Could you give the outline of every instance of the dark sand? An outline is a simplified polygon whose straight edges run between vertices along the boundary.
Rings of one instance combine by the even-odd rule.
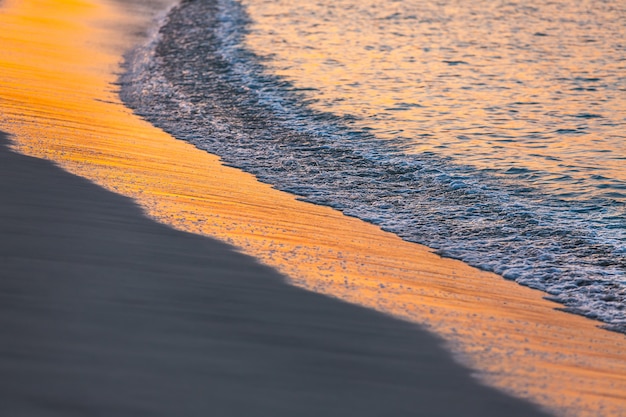
[[[280,274],[218,241],[169,229],[145,217],[131,200],[109,192],[81,178],[66,173],[49,162],[8,151],[8,137],[0,133],[0,334],[0,416],[317,416],[493,416],[504,417],[545,415],[529,404],[478,384],[466,369],[455,363],[436,338],[412,325],[371,311],[290,286]]]

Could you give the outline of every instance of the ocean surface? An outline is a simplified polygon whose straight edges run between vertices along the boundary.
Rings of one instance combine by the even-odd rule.
[[[314,203],[326,205],[375,224],[409,241],[426,244],[441,253],[547,293],[547,297],[563,304],[563,309],[602,321],[608,329],[626,333],[626,3],[621,0],[583,1],[398,0],[383,2],[368,0],[186,0],[161,19],[150,43],[129,54],[121,81],[121,98],[140,115],[173,135],[221,157],[224,162],[254,174],[262,181]]]

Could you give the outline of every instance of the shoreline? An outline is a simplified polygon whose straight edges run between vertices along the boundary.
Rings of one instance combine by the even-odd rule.
[[[261,1],[205,0],[181,3],[159,22],[160,28],[145,46],[137,49],[126,58],[119,91],[123,102],[153,125],[208,152],[219,156],[225,163],[249,173],[280,190],[291,193],[308,202],[327,206],[374,224],[407,240],[437,249],[437,253],[501,275],[524,286],[542,290],[568,310],[595,319],[619,331],[620,305],[625,303],[626,287],[621,287],[620,271],[626,269],[626,259],[619,251],[621,204],[599,199],[596,204],[562,200],[538,187],[539,176],[526,185],[521,177],[538,174],[534,169],[515,175],[485,171],[465,165],[464,158],[448,160],[438,153],[411,154],[409,141],[396,150],[396,139],[376,134],[367,139],[385,121],[358,117],[352,122],[340,116],[318,106],[317,100],[326,101],[333,94],[340,114],[360,114],[359,106],[342,107],[341,93],[318,77],[308,47],[291,51],[298,57],[285,72],[274,66],[278,59],[286,65],[289,61],[281,42],[276,43],[276,56],[267,61],[255,52],[269,53],[274,37],[263,31],[263,21],[290,9],[289,2],[268,3]],[[374,104],[390,90],[377,97],[369,78],[364,73],[363,88],[373,88],[371,102],[362,102],[364,110],[384,103]],[[362,89],[346,85],[351,92],[344,98],[349,102]],[[306,92],[309,85],[302,72],[322,90]],[[323,49],[332,56],[338,52],[330,43]],[[380,107],[382,120],[393,116]],[[401,9],[413,7],[406,1],[397,4]],[[302,33],[291,36],[303,42]],[[355,42],[347,32],[346,37],[345,42]],[[429,100],[417,93],[416,100]],[[327,8],[316,5],[319,14]],[[277,33],[290,29],[280,26]],[[358,60],[358,53],[348,61]],[[459,113],[454,118],[464,120]]]
[[[221,166],[218,159],[170,137],[134,116],[111,90],[124,48],[130,47],[137,35],[131,29],[120,35],[120,28],[150,23],[140,15],[129,16],[103,2],[77,2],[81,7],[54,13],[54,4],[35,5],[32,9],[21,10],[14,1],[6,1],[0,10],[0,20],[8,8],[16,12],[16,21],[23,22],[26,14],[47,15],[49,20],[23,27],[15,23],[0,39],[13,54],[1,63],[7,71],[7,83],[2,86],[0,106],[5,114],[0,127],[13,133],[14,148],[25,154],[53,160],[66,170],[89,179],[106,188],[135,199],[151,217],[180,230],[212,236],[232,244],[288,276],[296,285],[378,310],[421,325],[443,337],[457,358],[481,373],[481,380],[567,415],[595,415],[603,406],[609,415],[616,415],[626,403],[625,338],[596,328],[597,322],[553,310],[559,305],[543,300],[542,294],[455,261],[439,258],[426,248],[406,242],[371,225],[339,214],[331,209],[304,203],[255,180],[252,176]],[[62,50],[50,54],[45,42]],[[24,41],[42,35],[33,46]],[[59,22],[83,22],[63,26]]]

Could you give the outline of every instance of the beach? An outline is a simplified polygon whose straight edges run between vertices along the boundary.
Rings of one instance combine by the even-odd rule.
[[[557,415],[622,416],[626,405],[626,341],[623,335],[599,329],[597,322],[561,312],[540,293],[453,260],[439,258],[432,251],[326,207],[307,204],[257,181],[252,175],[222,165],[218,158],[176,139],[137,117],[119,101],[116,84],[124,53],[144,39],[162,2],[126,6],[104,1],[4,1],[0,9],[3,76],[0,88],[1,129],[10,135],[2,137],[2,194],[12,196],[2,203],[3,292],[7,300],[3,326],[8,342],[0,359],[3,370],[2,411],[9,415],[115,414],[120,415],[251,415],[542,415],[539,406]]]
[[[216,240],[176,231],[147,219],[130,199],[105,191],[84,179],[68,174],[49,162],[8,152],[6,135],[2,135],[0,192],[11,198],[1,205],[3,270],[1,286],[3,343],[0,358],[0,413],[9,416],[75,415],[158,416],[335,415],[438,415],[513,416],[544,415],[529,405],[480,385],[441,348],[441,340],[412,325],[368,310],[288,285],[280,274]]]

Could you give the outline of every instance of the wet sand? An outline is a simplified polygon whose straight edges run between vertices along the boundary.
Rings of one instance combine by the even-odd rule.
[[[446,348],[454,353],[455,360],[467,364],[481,381],[547,407],[561,415],[575,416],[622,415],[626,405],[626,338],[597,328],[596,322],[554,310],[559,305],[543,300],[543,294],[433,254],[428,248],[408,243],[369,224],[344,216],[328,208],[302,203],[234,169],[222,166],[217,158],[173,138],[137,118],[121,104],[114,87],[122,53],[139,40],[151,21],[143,7],[121,8],[105,1],[71,0],[57,1],[9,0],[0,11],[0,22],[4,29],[0,36],[2,78],[0,84],[0,127],[11,133],[14,151],[54,161],[65,170],[88,179],[109,190],[132,198],[149,217],[177,229],[219,239],[275,268],[293,284],[416,323],[442,337]],[[144,268],[158,274],[150,264],[172,259],[165,243],[143,261]],[[234,358],[220,369],[236,368],[243,372],[248,365],[239,366]],[[140,298],[142,291],[126,280],[118,278]],[[197,255],[188,259],[210,269]],[[277,356],[286,356],[277,343]],[[346,388],[329,383],[333,390]],[[415,327],[403,323],[406,332]],[[37,328],[36,320],[24,319]],[[149,288],[145,293],[159,299]],[[61,289],[70,293],[74,285]],[[387,342],[377,335],[376,343]],[[362,400],[371,407],[370,398]]]
[[[373,416],[414,415],[441,416],[545,416],[529,405],[481,385],[442,348],[440,340],[412,325],[369,310],[288,285],[284,276],[217,240],[174,230],[148,219],[130,199],[108,192],[47,162],[7,151],[7,137],[0,134],[0,226],[2,265],[0,276],[0,334],[0,414],[4,416],[106,415],[123,416]]]

